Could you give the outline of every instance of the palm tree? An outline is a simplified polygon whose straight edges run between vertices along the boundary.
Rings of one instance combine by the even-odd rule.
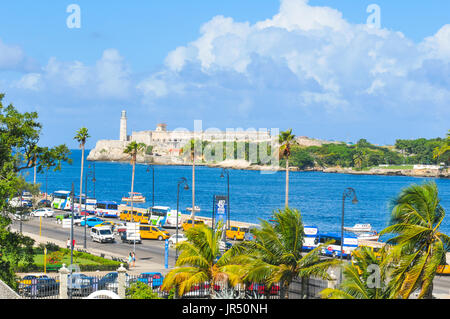
[[[261,221],[261,229],[251,230],[255,236],[255,241],[248,241],[241,244],[246,250],[242,255],[238,257],[237,261],[242,264],[246,271],[245,282],[265,283],[269,289],[276,283],[281,283],[281,294],[283,298],[288,298],[289,286],[295,278],[307,279],[313,276],[326,279],[331,279],[327,272],[330,267],[340,264],[338,259],[320,260],[320,252],[323,245],[302,256],[302,251],[304,232],[300,211],[296,209],[285,208],[284,210],[280,210],[274,214],[273,222]]]
[[[439,159],[441,158],[446,162],[444,163],[449,164],[450,162],[450,129],[447,134],[447,138],[446,139],[441,146],[434,149],[433,154],[433,155],[435,159]]]
[[[210,297],[214,298],[215,293],[214,286],[226,282],[232,286],[235,286],[240,283],[243,276],[243,266],[233,263],[234,257],[239,255],[242,249],[239,245],[235,245],[230,249],[221,255],[219,247],[219,243],[222,237],[222,227],[219,226],[216,231],[205,226],[193,227],[186,232],[187,240],[178,244],[177,247],[181,252],[177,260],[175,268],[169,272],[165,278],[161,289],[169,291],[174,287],[178,287],[177,295],[181,296],[185,293],[190,291],[194,285],[206,282],[209,284],[210,293]]]
[[[81,127],[76,133],[76,135],[73,139],[80,143],[80,147],[82,150],[81,164],[80,183],[80,189],[79,196],[80,194],[79,203],[79,214],[81,214],[82,202],[83,177],[84,163],[85,145],[87,140],[90,136],[88,133],[88,129],[84,127]],[[87,198],[87,193],[86,196]]]
[[[364,165],[364,163],[366,159],[366,154],[364,150],[358,149],[357,149],[353,156],[353,160],[354,164],[357,168],[357,169],[361,170]]]
[[[124,150],[124,153],[130,155],[131,157],[130,163],[132,166],[132,173],[131,194],[131,220],[133,220],[133,204],[134,190],[135,168],[137,157],[138,154],[142,154],[146,148],[146,144],[142,143],[138,143],[135,141],[133,141],[127,145]]]
[[[407,299],[415,290],[420,289],[419,298],[432,298],[433,282],[438,266],[445,262],[445,258],[450,246],[450,238],[438,230],[445,216],[445,210],[440,204],[437,185],[432,181],[419,185],[412,185],[402,190],[400,194],[391,201],[392,210],[390,224],[380,235],[389,234],[394,236],[387,240],[387,244],[393,244],[391,257],[395,267],[392,273],[391,285],[397,296]]]
[[[285,194],[285,205],[286,209],[288,207],[289,193],[289,158],[291,154],[291,149],[292,145],[296,144],[295,139],[295,135],[292,134],[292,129],[279,133],[279,143],[280,144],[279,153],[280,158],[284,158],[286,162],[286,171]]]
[[[368,247],[362,247],[352,252],[352,262],[345,265],[343,270],[344,280],[337,289],[330,288],[324,289],[320,294],[322,298],[327,299],[389,299],[391,296],[389,287],[386,283],[389,271],[389,267],[384,260],[387,260],[386,253],[384,250],[381,251],[380,258],[377,257],[373,250]]]

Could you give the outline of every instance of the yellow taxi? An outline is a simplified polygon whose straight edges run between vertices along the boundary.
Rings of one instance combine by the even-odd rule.
[[[94,226],[95,227],[109,227],[113,228],[115,225],[115,223],[110,221],[105,221],[101,223]]]
[[[442,275],[450,275],[450,265],[441,265],[437,267],[437,272],[435,273]]]
[[[142,239],[156,239],[161,241],[169,238],[170,237],[170,233],[162,229],[162,228],[150,225],[142,225],[141,223],[140,228],[140,234]]]
[[[145,224],[149,224],[150,216],[149,218],[149,213],[145,212],[135,212],[135,215],[134,213],[133,218],[134,222],[139,223]]]
[[[124,211],[121,211],[119,218],[122,221],[131,222],[131,212],[127,210],[122,210]],[[133,215],[133,219],[135,219],[134,215],[138,214],[138,212],[133,210],[134,214]]]
[[[186,231],[192,228],[193,227],[193,223],[192,219],[188,219],[183,222],[182,227],[183,231]],[[195,220],[195,227],[201,226],[206,224],[205,223],[203,220],[202,220]]]
[[[226,236],[228,239],[239,240],[244,240],[245,236],[245,235],[249,230],[247,227],[231,226],[229,230],[228,228],[226,231]]]

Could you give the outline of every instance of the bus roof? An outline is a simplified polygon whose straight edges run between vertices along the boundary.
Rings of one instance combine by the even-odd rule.
[[[331,232],[327,233],[319,233],[320,236],[326,237],[330,237],[341,238],[341,233]],[[344,238],[357,238],[357,236],[356,235],[352,235],[346,234],[344,232]]]
[[[117,202],[113,201],[108,201],[100,200],[96,202],[99,204],[118,204]]]
[[[58,193],[63,194],[69,194],[72,192],[68,191],[61,190],[59,191],[55,191],[54,194]]]
[[[170,208],[171,207],[163,206],[156,206],[148,208],[151,209],[160,209],[169,210]]]

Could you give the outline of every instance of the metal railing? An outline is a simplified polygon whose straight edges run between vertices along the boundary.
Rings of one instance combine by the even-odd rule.
[[[88,276],[81,274],[68,274],[51,277],[46,275],[34,276],[26,276],[19,281],[17,292],[22,298],[31,299],[84,299],[96,292],[109,291],[123,298],[130,298],[129,291],[133,284],[140,283],[149,286],[159,298],[203,299],[215,298],[220,299],[280,299],[285,297],[280,284],[274,284],[269,288],[262,284],[254,283],[242,284],[235,287],[229,287],[227,283],[217,283],[212,286],[206,282],[195,285],[181,296],[176,296],[174,292],[161,291],[162,278],[155,279],[139,275],[128,275],[123,269],[122,272],[112,272],[104,276]],[[328,287],[329,282],[321,279],[311,278],[307,279],[295,279],[288,288],[288,299],[318,299],[320,291]]]

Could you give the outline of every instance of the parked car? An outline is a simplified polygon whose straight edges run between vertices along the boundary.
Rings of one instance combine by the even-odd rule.
[[[115,240],[113,233],[111,228],[107,226],[99,227],[96,226],[91,228],[91,232],[90,235],[92,240],[101,243],[114,242]]]
[[[73,274],[69,274],[68,279],[68,296],[87,296],[98,289],[98,279],[79,273],[75,273]]]
[[[142,273],[138,276],[137,281],[147,284],[152,286],[152,288],[158,288],[162,285],[164,278],[162,274],[158,272],[144,272],[146,273]]]
[[[95,213],[93,212],[83,211],[82,210],[80,214],[83,216],[88,216],[95,215]]]
[[[99,224],[103,223],[103,220],[97,217],[90,217],[85,220],[83,220],[80,222],[80,226],[85,226],[86,222],[88,227],[94,227]]]
[[[120,234],[121,233],[126,231],[127,229],[126,223],[119,222],[115,222],[117,223],[114,223],[113,231]]]
[[[247,287],[247,292],[250,293],[255,293],[259,295],[261,295],[265,294],[267,288],[266,288],[264,284],[261,284],[253,283]],[[280,286],[277,284],[273,284],[269,291],[270,296],[271,295],[275,295],[279,294],[280,290]]]
[[[70,213],[63,213],[65,214],[60,214],[55,216],[56,222],[60,224],[61,224],[64,219],[70,219],[72,218],[72,214]],[[81,216],[77,214],[74,214],[74,225],[76,225],[80,223],[81,221]]]
[[[43,278],[50,278],[45,274],[31,274],[23,277],[22,280],[19,281],[19,288],[22,286],[28,285],[32,283],[32,280]]]
[[[30,284],[26,285],[19,289],[20,294],[29,297],[41,297],[59,295],[59,284],[54,278],[50,278],[40,277],[42,278],[32,279]]]
[[[98,289],[101,290],[108,290],[112,291],[117,292],[118,284],[118,272],[110,272],[101,278],[98,282]],[[126,273],[125,272],[126,277],[125,282],[125,287],[129,287],[131,283],[135,281],[136,280],[132,278]]]
[[[180,243],[187,240],[187,237],[183,234],[178,233],[180,234],[177,235],[175,234],[171,236],[168,240],[169,241],[169,245],[173,246],[174,245],[177,243],[177,237],[178,239],[178,243]]]
[[[49,208],[40,208],[36,210],[35,209],[32,213],[31,211],[31,216],[36,217],[43,217],[47,218],[49,217],[53,217],[55,213],[53,209]]]

